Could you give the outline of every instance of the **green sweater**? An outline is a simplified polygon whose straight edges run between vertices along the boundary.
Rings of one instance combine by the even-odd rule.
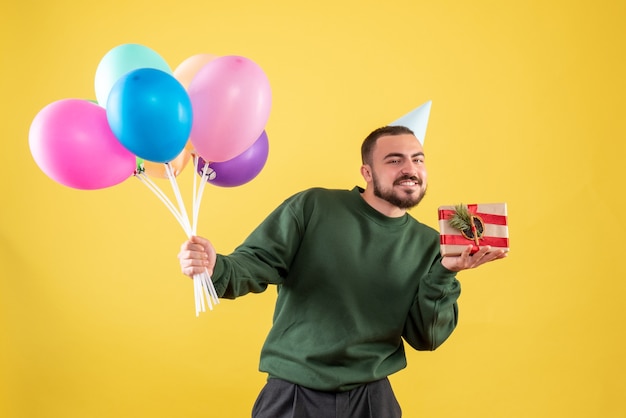
[[[233,298],[252,292],[263,292],[270,283],[279,287],[272,327],[261,352],[260,370],[268,373],[270,378],[280,378],[312,389],[332,391],[344,391],[387,376],[405,367],[406,359],[402,339],[418,350],[434,350],[451,334],[457,323],[457,300],[460,294],[460,285],[454,273],[443,267],[440,260],[438,231],[420,223],[407,214],[399,218],[389,218],[372,208],[360,196],[362,189],[355,187],[352,191],[342,190],[311,189],[292,196],[280,206],[229,256],[219,255],[212,278],[220,297]]]

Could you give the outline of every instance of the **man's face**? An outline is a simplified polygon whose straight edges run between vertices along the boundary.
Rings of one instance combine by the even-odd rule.
[[[407,134],[380,137],[377,141],[372,154],[371,171],[371,179],[374,195],[398,208],[407,209],[414,207],[421,201],[425,194],[427,187],[427,177],[423,149],[420,143],[413,135]]]

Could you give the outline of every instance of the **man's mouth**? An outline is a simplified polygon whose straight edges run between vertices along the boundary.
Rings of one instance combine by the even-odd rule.
[[[404,177],[399,179],[394,182],[394,185],[404,186],[409,187],[413,187],[417,185],[421,185],[422,183],[421,179],[413,176],[411,177]]]

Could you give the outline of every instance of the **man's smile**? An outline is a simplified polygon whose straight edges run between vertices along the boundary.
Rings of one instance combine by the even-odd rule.
[[[417,186],[422,184],[422,181],[418,178],[413,176],[411,177],[407,177],[405,176],[395,181],[394,184],[395,185],[410,187],[412,187]]]

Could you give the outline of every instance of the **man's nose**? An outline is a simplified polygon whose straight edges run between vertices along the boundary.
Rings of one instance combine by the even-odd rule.
[[[415,165],[410,161],[408,161],[403,164],[401,168],[401,172],[406,175],[415,175],[417,172]]]

